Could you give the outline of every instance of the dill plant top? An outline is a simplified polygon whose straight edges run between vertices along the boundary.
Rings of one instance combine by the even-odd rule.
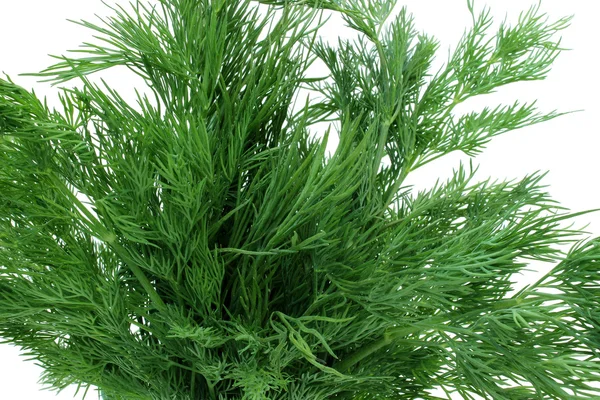
[[[57,390],[72,384],[97,387],[110,400],[219,399],[441,399],[432,388],[467,399],[598,399],[600,391],[591,384],[599,379],[599,239],[582,239],[582,232],[563,225],[572,215],[547,196],[538,173],[510,182],[473,181],[473,168],[459,166],[449,180],[417,194],[403,183],[410,172],[455,150],[474,156],[495,135],[557,117],[520,101],[458,116],[452,111],[459,103],[513,82],[543,79],[560,51],[558,33],[568,25],[568,18],[549,22],[536,5],[492,34],[489,10],[477,14],[469,1],[473,22],[439,71],[430,71],[438,46],[435,38],[415,32],[409,12],[393,13],[393,0],[270,1],[220,0],[162,0],[115,7],[101,23],[79,22],[95,32],[95,40],[36,75],[59,85],[78,80],[80,88],[61,87],[59,111],[7,78],[0,79],[0,337],[21,347],[45,369],[43,381]],[[94,83],[88,76],[114,66],[126,66],[145,80],[148,94],[138,94],[137,104],[129,104],[107,83]],[[318,38],[325,11],[339,13],[360,37],[330,46]],[[553,261],[556,266],[537,282],[513,294],[511,276],[526,268],[530,260]],[[318,58],[329,68],[328,77],[310,77],[306,70]],[[308,131],[313,124],[335,121],[336,128],[315,139]],[[333,154],[326,153],[327,139],[336,134],[340,143]],[[300,88],[319,95],[296,105]],[[566,242],[573,246],[567,254],[556,247]]]

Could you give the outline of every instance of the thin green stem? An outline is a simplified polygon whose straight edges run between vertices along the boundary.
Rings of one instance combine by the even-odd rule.
[[[125,249],[115,241],[110,245],[121,258],[125,261],[126,265],[132,272],[138,281],[142,286],[150,298],[151,301],[159,311],[165,311],[167,307],[150,281],[139,266],[133,261]]]
[[[373,172],[375,177],[377,175],[382,159],[383,159],[385,146],[388,137],[390,124],[386,121],[382,125],[380,130],[376,156],[374,160],[374,164],[373,166],[374,170]]]
[[[396,328],[390,328],[384,332],[384,334],[379,338],[354,352],[340,361],[335,363],[333,367],[342,373],[346,371],[351,367],[363,359],[391,344],[396,340],[410,334],[418,332],[424,329],[421,325],[414,325],[410,327]]]
[[[361,348],[339,362],[333,364],[333,368],[337,370],[342,373],[346,371],[351,367],[363,359],[376,352],[382,348],[392,343],[394,339],[388,334],[384,334],[382,337]]]
[[[366,345],[359,348],[358,350],[334,364],[334,368],[340,372],[344,372],[357,363],[367,357],[375,353],[383,348],[408,335],[416,333],[424,330],[439,329],[444,330],[450,327],[444,324],[451,319],[451,314],[445,314],[432,317],[408,327],[395,327],[387,328],[381,337]],[[519,305],[522,303],[521,299],[507,299],[495,302],[492,308],[493,310],[508,309]]]
[[[84,214],[95,233],[99,235],[101,239],[121,257],[125,260],[127,266],[131,271],[147,293],[156,308],[160,310],[165,310],[166,306],[150,281],[139,266],[133,261],[125,249],[117,242],[115,234],[106,229],[96,216],[94,216],[74,193],[68,188],[64,182],[55,177],[53,180],[57,188],[63,192],[75,206],[78,210]]]

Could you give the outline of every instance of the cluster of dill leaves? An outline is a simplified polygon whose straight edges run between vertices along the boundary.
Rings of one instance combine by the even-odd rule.
[[[432,388],[469,399],[598,399],[600,391],[590,383],[599,380],[600,316],[600,241],[563,225],[573,215],[549,198],[537,173],[512,182],[474,182],[472,168],[460,165],[449,180],[417,194],[403,183],[410,172],[455,150],[474,156],[495,135],[557,117],[560,113],[539,113],[534,104],[513,103],[457,116],[453,111],[458,104],[512,82],[543,79],[561,49],[556,34],[568,25],[568,17],[551,23],[537,5],[523,12],[515,25],[504,23],[492,34],[489,9],[478,12],[467,2],[474,21],[439,72],[430,69],[439,45],[433,37],[416,33],[411,15],[404,9],[395,14],[392,0],[225,0],[139,0],[128,9],[116,6],[102,23],[79,22],[96,33],[96,43],[89,43],[37,75],[58,85],[76,79],[81,87],[61,87],[59,111],[5,77],[0,82],[0,337],[19,346],[45,369],[43,381],[57,390],[72,384],[97,387],[111,400],[218,399],[441,399]],[[125,66],[145,80],[149,94],[138,94],[137,105],[128,104],[108,83],[93,83],[88,75],[117,66]],[[359,33],[358,39],[329,45],[318,38],[327,13],[340,13],[347,24]],[[537,282],[513,294],[511,276],[526,268],[531,259],[555,262],[555,267]],[[311,78],[306,71],[317,58],[327,66],[330,76]],[[318,123],[334,121],[336,128],[315,139],[309,128]],[[320,95],[294,108],[298,92],[305,89]],[[338,135],[340,143],[331,155],[325,151],[329,135]],[[573,247],[566,254],[556,247],[567,242]]]

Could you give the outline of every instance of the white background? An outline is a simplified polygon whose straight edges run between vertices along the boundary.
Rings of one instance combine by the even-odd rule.
[[[512,103],[516,98],[527,100],[539,99],[539,105],[542,111],[585,110],[549,122],[508,133],[492,141],[485,152],[475,159],[475,164],[480,164],[479,177],[518,178],[538,170],[551,170],[545,180],[553,197],[575,212],[600,207],[598,170],[600,166],[598,128],[600,114],[598,61],[597,57],[600,32],[597,2],[588,0],[542,0],[542,10],[548,13],[551,20],[568,15],[575,15],[571,27],[563,33],[563,46],[573,50],[561,54],[547,80],[512,86],[465,106],[478,107],[503,101]],[[28,88],[35,87],[37,94],[48,95],[52,104],[53,91],[47,84],[37,84],[33,78],[16,76],[24,72],[37,72],[53,62],[46,54],[64,54],[66,50],[76,48],[82,41],[90,39],[88,32],[65,19],[96,21],[93,14],[106,15],[107,10],[99,0],[0,0],[0,71],[7,73],[18,83]],[[405,0],[398,2],[407,6],[409,11],[414,14],[418,30],[434,35],[441,43],[438,66],[446,59],[448,49],[454,46],[471,20],[464,0]],[[72,399],[74,390],[66,390],[59,394],[45,390],[37,382],[41,370],[30,362],[25,362],[15,347],[0,345],[0,399]],[[454,154],[415,172],[407,182],[422,188],[431,185],[439,177],[448,177],[461,159],[469,159],[459,154]],[[477,10],[489,4],[497,24],[506,17],[515,22],[520,12],[535,2],[520,0],[480,0],[475,2]],[[589,223],[588,231],[595,235],[600,235],[600,212],[578,218],[576,227]],[[121,71],[107,74],[112,85],[126,88],[139,83]],[[338,26],[339,20],[334,19],[325,34],[331,36],[348,33]],[[88,398],[96,398],[95,393],[90,392]],[[540,270],[549,266],[539,265]]]

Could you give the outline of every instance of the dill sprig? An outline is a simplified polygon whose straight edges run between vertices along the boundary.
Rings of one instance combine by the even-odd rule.
[[[96,38],[35,76],[57,85],[78,80],[79,87],[61,87],[59,111],[6,77],[0,83],[0,334],[44,367],[43,381],[57,391],[73,384],[98,387],[106,399],[245,399],[439,399],[433,388],[468,399],[599,399],[600,345],[600,239],[583,239],[584,232],[564,224],[575,216],[547,195],[539,171],[514,181],[476,181],[474,166],[459,165],[449,180],[417,193],[404,183],[410,172],[455,150],[475,156],[495,135],[555,118],[564,112],[540,112],[534,103],[515,102],[460,115],[454,112],[456,105],[510,83],[544,79],[561,49],[558,34],[569,25],[569,17],[550,22],[537,5],[522,13],[514,25],[504,22],[494,34],[489,9],[477,13],[471,0],[466,3],[474,21],[439,72],[430,71],[439,44],[433,37],[417,32],[406,8],[395,14],[394,0],[160,0],[154,3],[138,0],[127,9],[117,5],[97,23],[76,22],[94,32]],[[90,75],[124,65],[148,84],[131,105],[107,82],[93,82]],[[327,26],[326,12],[340,13],[359,38],[330,45],[319,38],[320,29]],[[513,294],[515,275],[527,268],[531,260],[557,264],[545,277]],[[307,70],[318,59],[329,69],[326,77],[312,77]],[[336,121],[320,138],[310,134],[316,123]],[[297,105],[299,90],[308,90],[319,96]],[[328,137],[340,138],[334,153],[327,153]]]

